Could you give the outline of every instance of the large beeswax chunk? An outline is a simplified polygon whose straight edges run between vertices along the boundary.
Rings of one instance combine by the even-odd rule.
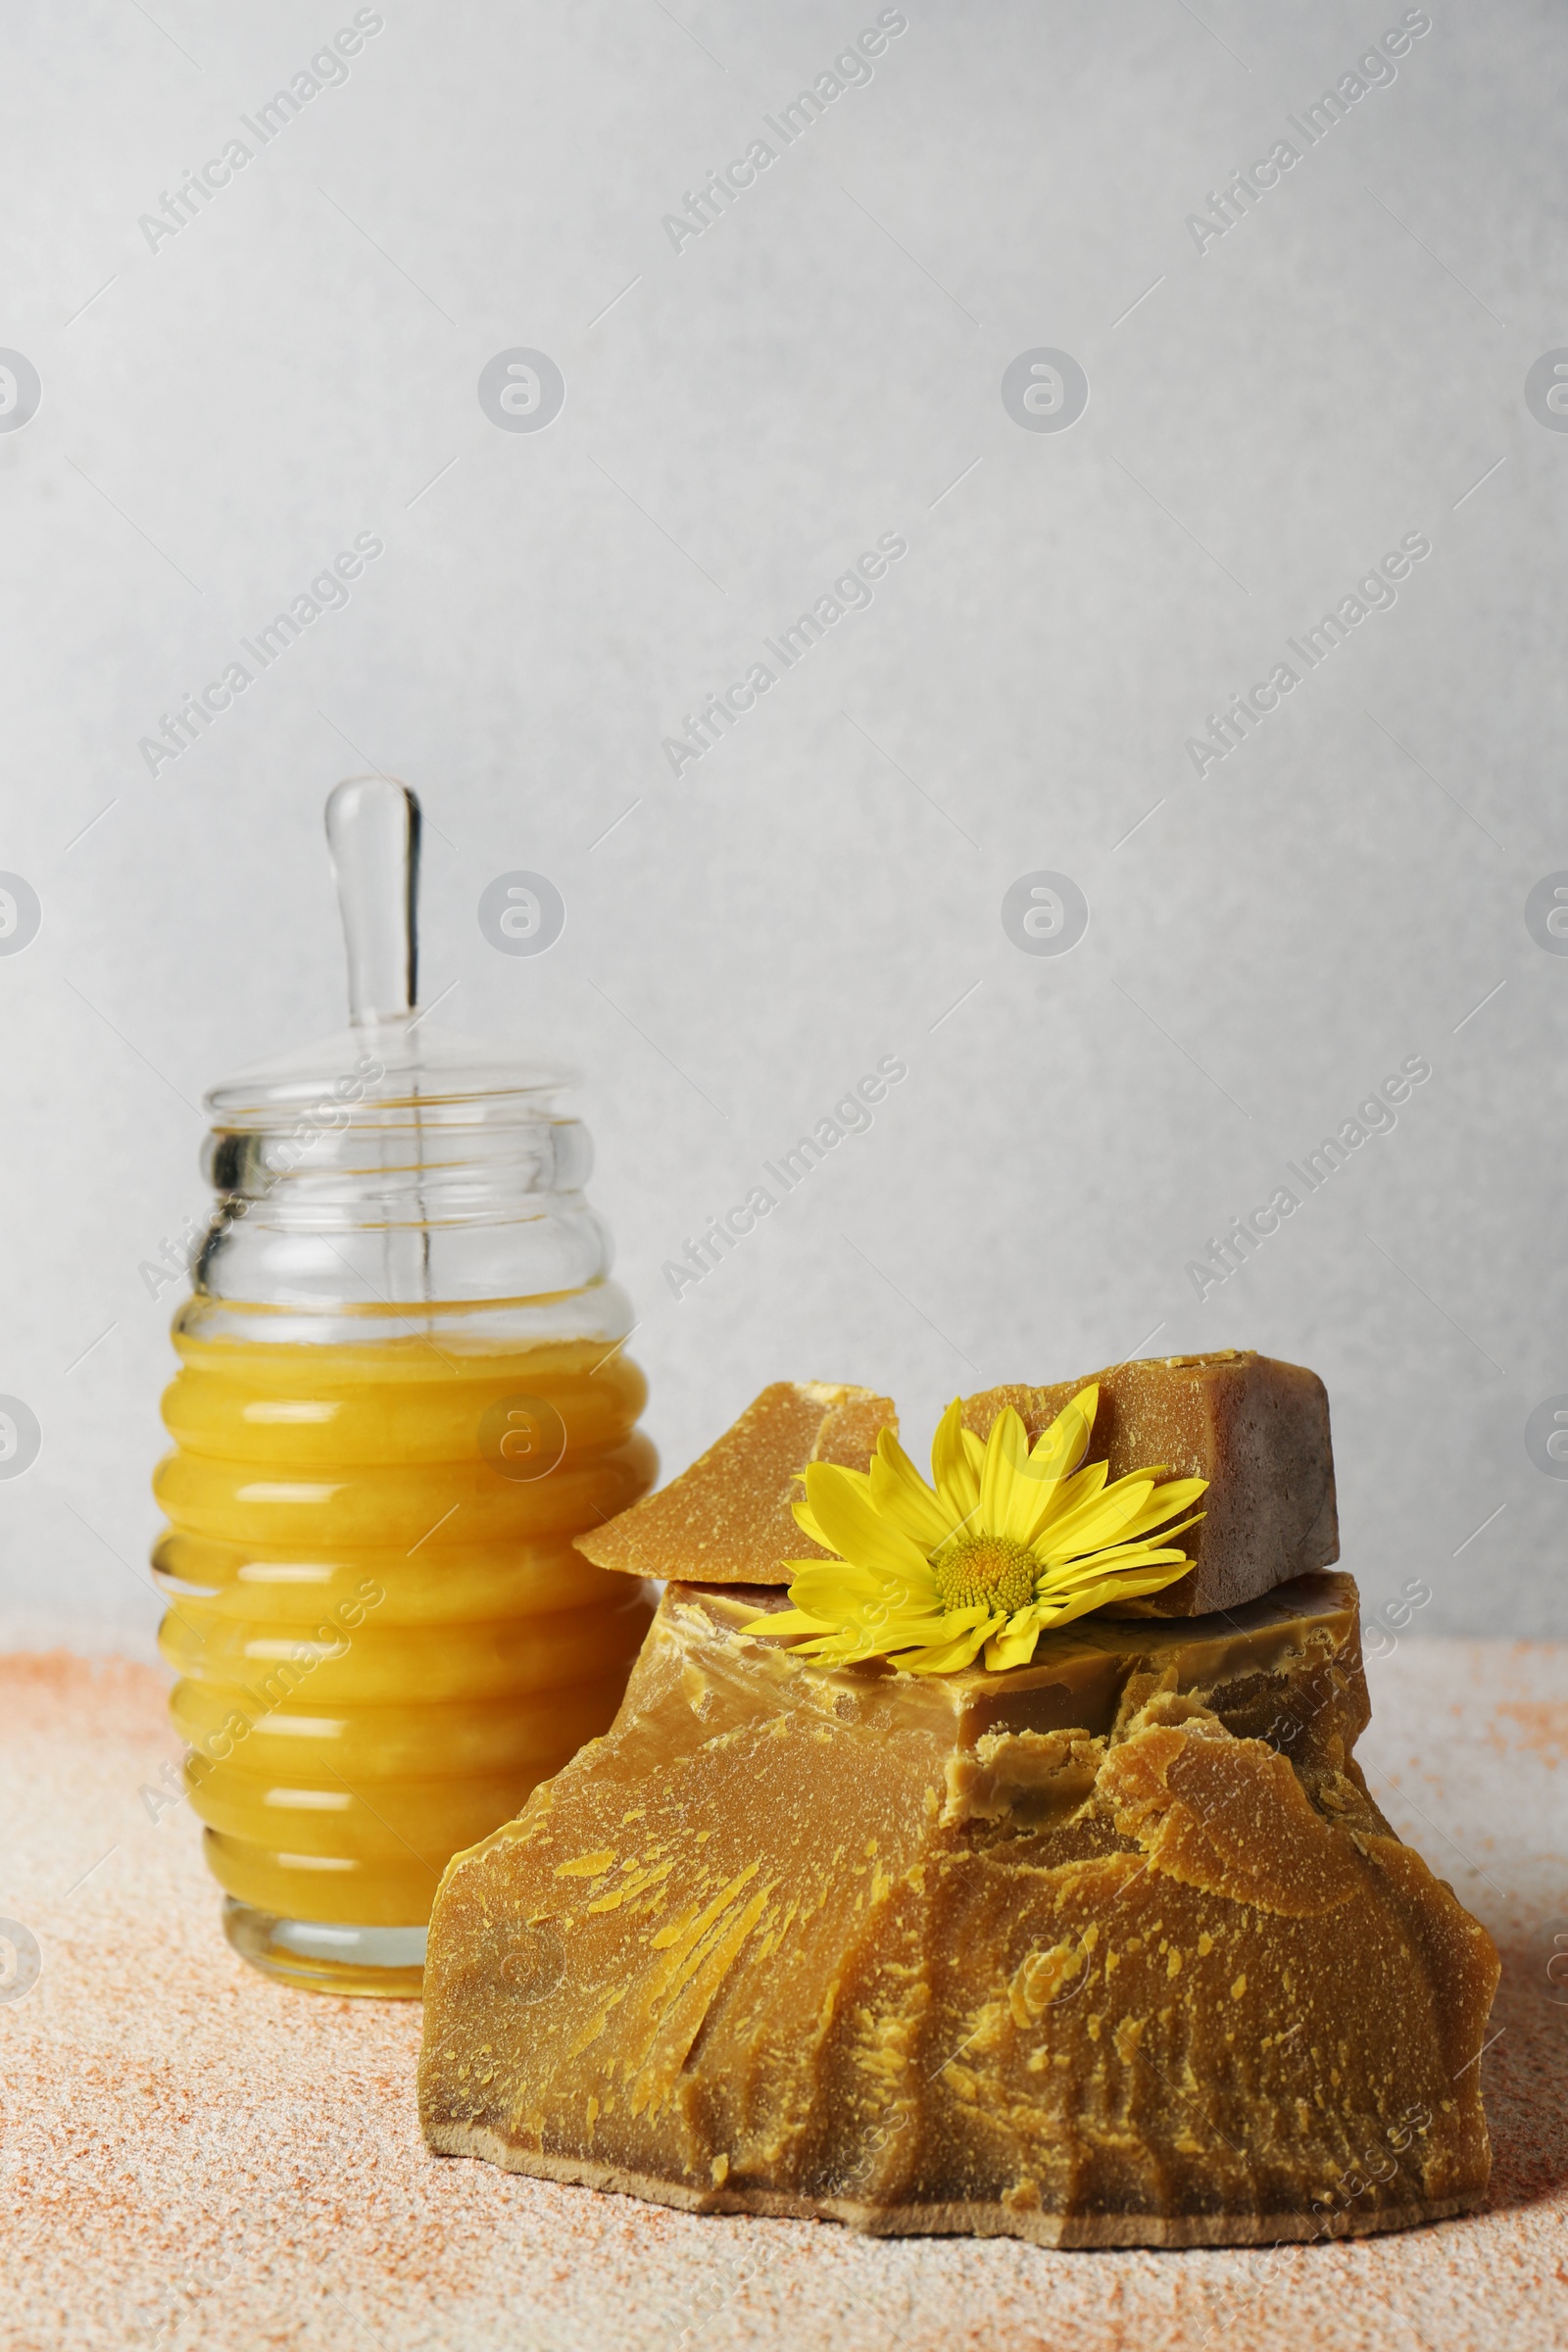
[[[1339,1538],[1327,1394],[1321,1381],[1309,1370],[1244,1350],[1212,1354],[1129,1361],[1096,1375],[1101,1394],[1088,1456],[1107,1459],[1109,1479],[1161,1463],[1171,1478],[1199,1477],[1210,1482],[1200,1504],[1205,1516],[1179,1539],[1195,1566],[1177,1582],[1140,1601],[1116,1603],[1121,1615],[1191,1617],[1232,1607],[1339,1558]],[[1038,1388],[1017,1385],[993,1389],[965,1400],[964,1424],[983,1438],[1004,1405],[1018,1410],[1033,1441],[1088,1382],[1076,1381]]]
[[[826,1671],[741,1626],[782,1595],[673,1586],[666,1592],[618,1717],[507,1825],[448,1866],[430,1925],[418,2100],[426,2141],[437,2151],[696,2210],[827,2217],[875,2233],[964,2231],[1076,2246],[1255,2243],[1392,2229],[1467,2210],[1484,2194],[1490,2162],[1476,2061],[1497,1970],[1490,1939],[1377,1811],[1350,1752],[1368,1714],[1350,1578],[1308,1575],[1217,1620],[1075,1623],[1011,1673],[912,1678],[876,1663]]]

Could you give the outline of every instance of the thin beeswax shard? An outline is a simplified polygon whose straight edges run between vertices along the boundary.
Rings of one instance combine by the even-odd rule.
[[[1172,1478],[1200,1477],[1210,1483],[1200,1504],[1205,1515],[1179,1540],[1195,1567],[1173,1584],[1137,1601],[1114,1603],[1118,1614],[1183,1618],[1234,1607],[1292,1578],[1330,1565],[1340,1554],[1327,1394],[1320,1379],[1308,1370],[1247,1351],[1227,1350],[1212,1354],[1129,1361],[1094,1376],[1101,1392],[1088,1458],[1107,1460],[1110,1480],[1160,1463]],[[1004,1404],[1017,1409],[1033,1442],[1088,1382],[1069,1382],[1039,1388],[1008,1385],[965,1399],[964,1424],[983,1438]]]
[[[1082,1620],[1011,1673],[911,1678],[873,1664],[827,1672],[737,1628],[783,1596],[672,1587],[665,1594],[615,1725],[445,1874],[430,1926],[418,2098],[431,2148],[691,2209],[834,2218],[865,2231],[1004,2233],[1065,2246],[1247,2243],[1386,2230],[1467,2210],[1484,2192],[1490,2164],[1476,2061],[1498,1966],[1488,1936],[1378,1814],[1349,1752],[1368,1716],[1351,1579],[1316,1574],[1200,1626]]]
[[[814,1460],[864,1471],[870,1463],[879,1430],[898,1425],[893,1400],[854,1386],[780,1382],[765,1389],[715,1444],[671,1484],[576,1541],[576,1548],[597,1565],[641,1577],[725,1584],[788,1584],[790,1559],[828,1556],[796,1526],[789,1504],[805,1493],[797,1475]]]

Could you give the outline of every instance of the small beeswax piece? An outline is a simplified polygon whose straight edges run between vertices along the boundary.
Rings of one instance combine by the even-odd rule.
[[[1190,1617],[1233,1607],[1340,1557],[1327,1393],[1314,1372],[1245,1349],[1218,1353],[1128,1361],[1093,1376],[1100,1394],[1089,1456],[1106,1459],[1111,1481],[1145,1465],[1163,1464],[1168,1478],[1204,1478],[1203,1517],[1180,1539],[1194,1567],[1175,1583],[1138,1601],[1113,1603],[1116,1615]],[[1014,1406],[1034,1441],[1088,1382],[1075,1381],[1035,1388],[1017,1385],[995,1388],[964,1400],[964,1424],[983,1439],[1003,1406]]]
[[[764,1389],[727,1432],[682,1474],[658,1493],[576,1541],[576,1548],[597,1565],[638,1577],[724,1584],[788,1584],[791,1560],[826,1557],[798,1528],[789,1505],[805,1492],[798,1475],[812,1461],[866,1470],[882,1427],[898,1428],[893,1400],[848,1385],[778,1382]]]

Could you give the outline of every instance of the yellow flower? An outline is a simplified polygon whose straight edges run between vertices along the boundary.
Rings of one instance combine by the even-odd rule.
[[[803,1534],[836,1557],[792,1561],[791,1610],[752,1620],[747,1633],[811,1637],[797,1644],[800,1653],[836,1666],[883,1654],[907,1672],[946,1673],[968,1667],[984,1645],[986,1667],[997,1672],[1028,1662],[1040,1634],[1113,1601],[1153,1592],[1180,1577],[1191,1563],[1171,1541],[1204,1514],[1164,1526],[1197,1499],[1208,1482],[1188,1478],[1161,1485],[1162,1467],[1139,1470],[1108,1485],[1105,1461],[1082,1467],[1098,1407],[1098,1386],[1080,1392],[1030,1450],[1024,1423],[1010,1406],[1001,1411],[985,1443],[963,1427],[957,1398],[949,1406],[932,1441],[932,1487],[921,1477],[890,1429],[882,1430],[868,1473],[814,1462],[805,1471],[806,1497],[792,1505]]]

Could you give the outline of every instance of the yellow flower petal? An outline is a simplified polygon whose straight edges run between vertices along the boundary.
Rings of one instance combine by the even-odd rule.
[[[980,1483],[978,1532],[1004,1535],[1008,1530],[1016,1477],[1029,1456],[1027,1435],[1020,1417],[1012,1406],[1004,1406],[995,1418],[985,1446]]]
[[[1102,1461],[1089,1465],[1050,1487],[1031,1525],[1030,1533],[1021,1539],[1043,1552],[1049,1547],[1047,1540],[1056,1525],[1102,1491],[1108,1474],[1108,1465]]]
[[[1027,1545],[1054,1513],[1066,1507],[1062,1497],[1068,1489],[1076,1484],[1067,1473],[1057,1474],[1038,1447],[1017,1464],[1005,1523],[995,1531],[1010,1540]],[[1059,1453],[1055,1458],[1065,1460],[1065,1454]]]
[[[903,1652],[892,1661],[903,1671],[923,1674],[940,1674],[959,1671],[969,1666],[992,1631],[1004,1622],[1000,1616],[981,1614],[979,1622],[951,1641],[919,1649]]]
[[[873,1501],[912,1540],[929,1552],[953,1532],[954,1522],[935,1492],[928,1486],[891,1430],[881,1431],[869,1475]]]
[[[807,1470],[808,1506],[825,1545],[859,1566],[906,1575],[926,1568],[926,1556],[918,1545],[875,1508],[868,1477],[835,1465],[812,1462]]]
[[[960,1399],[955,1398],[944,1414],[932,1442],[932,1474],[936,1491],[956,1526],[969,1524],[979,1504],[979,1475],[963,1441],[972,1434],[962,1430]]]
[[[1072,1562],[1074,1568],[1096,1561],[1115,1562],[1126,1556],[1137,1554],[1164,1560],[1187,1556],[1173,1541],[1188,1528],[1199,1523],[1205,1515],[1200,1513],[1172,1528],[1125,1540],[1115,1544],[1104,1546]],[[1059,1564],[1051,1563],[1052,1572]]]
[[[832,1636],[797,1643],[792,1654],[808,1658],[825,1665],[847,1665],[860,1662],[880,1654],[879,1644],[860,1637],[853,1628]]]
[[[1194,1518],[1152,1538],[1142,1537],[1117,1544],[1102,1546],[1092,1552],[1047,1562],[1036,1582],[1036,1593],[1078,1586],[1084,1578],[1128,1565],[1141,1568],[1151,1564],[1179,1563],[1181,1573],[1194,1564],[1185,1552],[1171,1541],[1203,1516],[1197,1513]]]
[[[1123,1533],[1123,1537],[1150,1532],[1187,1508],[1206,1490],[1208,1482],[1200,1479],[1186,1479],[1155,1486],[1142,1514]]]
[[[1081,1560],[1055,1564],[1036,1582],[1036,1601],[1054,1603],[1112,1576],[1140,1574],[1152,1569],[1159,1572],[1158,1583],[1173,1582],[1192,1565],[1184,1553],[1177,1551],[1154,1551],[1141,1544],[1095,1553]]]
[[[1142,1574],[1109,1576],[1067,1596],[1060,1606],[1054,1608],[1046,1623],[1052,1632],[1118,1598],[1138,1597],[1160,1589],[1173,1580],[1180,1570],[1154,1570]]]
[[[760,1635],[784,1637],[806,1634],[818,1635],[833,1631],[832,1623],[798,1609],[786,1611],[765,1613],[738,1628],[741,1634],[750,1636]]]
[[[1103,1462],[1080,1472],[1077,1467],[1087,1449],[1098,1405],[1098,1385],[1091,1385],[1074,1397],[1036,1443],[1026,1466],[1029,1489],[1035,1506],[1026,1512],[1021,1497],[1015,1501],[1014,1522],[1004,1532],[1028,1544],[1051,1520],[1076,1505],[1085,1494],[1100,1492],[1109,1472]]]
[[[1034,1652],[1044,1621],[1037,1609],[1031,1608],[1014,1613],[1002,1630],[989,1638],[986,1644],[985,1664],[989,1671],[1004,1671],[1028,1663]]]
[[[907,1581],[835,1559],[795,1563],[796,1573],[789,1587],[790,1599],[798,1606],[809,1609],[833,1623],[883,1598],[891,1592],[908,1592]]]
[[[1063,1478],[1076,1469],[1088,1446],[1098,1406],[1099,1384],[1091,1384],[1075,1396],[1037,1441],[1030,1457],[1039,1477]]]
[[[1053,1557],[1088,1551],[1120,1539],[1124,1529],[1144,1512],[1154,1490],[1154,1482],[1143,1473],[1132,1473],[1090,1496],[1072,1510],[1052,1520],[1035,1544],[1042,1554]]]
[[[827,1542],[810,1509],[809,1502],[803,1497],[793,1501],[791,1505],[792,1514],[801,1530],[808,1540],[820,1545],[823,1549],[831,1550],[835,1547]]]

